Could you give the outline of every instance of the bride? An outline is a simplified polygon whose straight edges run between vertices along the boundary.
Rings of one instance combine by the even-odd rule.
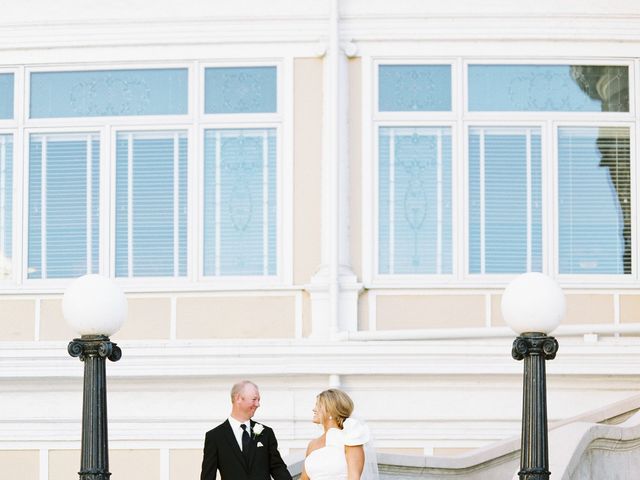
[[[366,425],[350,417],[354,407],[353,400],[344,392],[337,389],[330,389],[322,392],[317,396],[315,408],[313,410],[313,422],[323,426],[324,432],[321,436],[311,441],[308,446],[302,474],[299,480],[377,480],[378,476],[375,455],[372,448],[364,449],[370,438],[369,430]]]

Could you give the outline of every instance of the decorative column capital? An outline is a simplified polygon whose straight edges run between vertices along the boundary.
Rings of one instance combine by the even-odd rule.
[[[546,360],[550,360],[554,359],[559,347],[557,340],[553,337],[548,336],[540,333],[525,333],[515,339],[512,348],[512,357],[517,360],[521,360],[529,356],[542,356]]]
[[[68,353],[73,357],[79,357],[83,363],[87,357],[94,357],[107,358],[112,361],[117,361],[122,357],[122,352],[120,348],[117,344],[110,341],[109,337],[101,335],[85,335],[71,341],[68,345]]]

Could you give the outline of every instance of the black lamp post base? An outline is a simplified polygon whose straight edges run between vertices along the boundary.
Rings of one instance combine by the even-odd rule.
[[[550,472],[545,469],[539,469],[533,468],[531,469],[520,470],[518,473],[520,480],[550,480]]]

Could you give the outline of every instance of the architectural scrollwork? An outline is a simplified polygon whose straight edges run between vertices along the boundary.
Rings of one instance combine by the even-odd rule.
[[[528,356],[543,356],[545,360],[550,360],[554,359],[559,347],[557,340],[553,337],[542,334],[542,335],[529,336],[527,335],[520,336],[515,339],[512,348],[512,357],[517,360],[521,360]]]
[[[81,361],[85,361],[86,358],[93,357],[107,358],[112,361],[117,361],[122,357],[122,352],[116,343],[111,342],[107,336],[83,336],[82,338],[72,340],[68,345],[68,353],[73,357],[79,357]]]

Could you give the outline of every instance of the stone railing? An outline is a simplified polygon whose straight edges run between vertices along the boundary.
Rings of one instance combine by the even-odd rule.
[[[549,447],[550,467],[553,477],[559,480],[574,480],[615,478],[623,480],[636,478],[640,467],[640,394],[596,410],[550,425],[549,434]],[[461,480],[518,479],[520,452],[520,437],[514,437],[459,456],[446,457],[401,455],[380,453],[378,457],[380,480],[431,480],[454,477]],[[300,455],[288,457],[288,464],[294,479],[299,479],[303,461]]]

